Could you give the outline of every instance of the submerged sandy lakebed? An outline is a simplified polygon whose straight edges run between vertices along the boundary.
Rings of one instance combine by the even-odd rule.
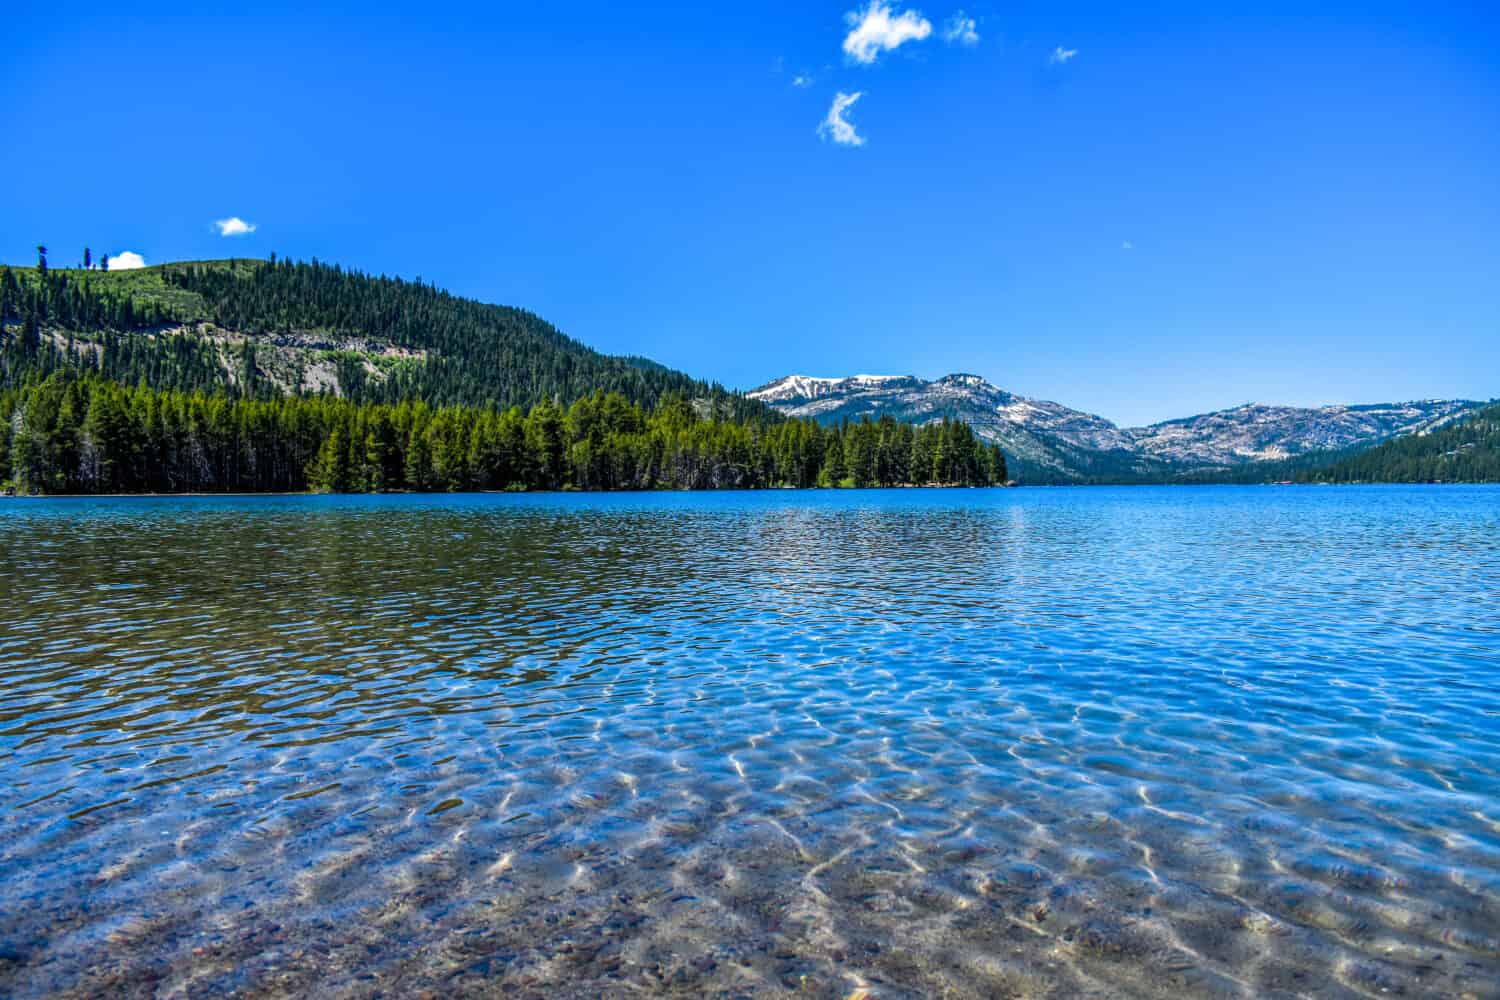
[[[17,997],[246,994],[595,996],[666,992],[712,996],[1495,996],[1500,970],[1500,636],[1493,613],[1500,562],[1500,489],[1406,487],[1333,490],[1114,489],[599,495],[49,499],[0,506],[7,611],[0,628],[0,994]]]

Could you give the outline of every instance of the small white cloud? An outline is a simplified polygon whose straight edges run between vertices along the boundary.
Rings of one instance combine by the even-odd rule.
[[[1127,240],[1122,242],[1121,248],[1127,251],[1135,249],[1133,243]]]
[[[792,79],[792,86],[800,89],[804,89],[812,85],[814,81],[810,75],[804,74],[799,74]]]
[[[851,30],[844,40],[843,50],[851,61],[867,65],[873,63],[881,51],[890,51],[909,41],[922,41],[932,33],[932,24],[915,10],[909,10],[893,15],[891,6],[883,0],[870,0],[866,8],[846,13],[845,19]]]
[[[865,139],[857,133],[855,126],[843,116],[863,95],[863,91],[850,94],[839,92],[835,97],[829,112],[819,127],[819,134],[839,145],[857,147],[865,145]]]
[[[957,44],[969,47],[976,46],[980,42],[980,37],[977,31],[977,22],[960,10],[953,15],[946,23],[943,35],[945,41],[950,44]]]
[[[225,237],[245,235],[255,232],[257,228],[255,224],[249,223],[237,216],[222,220],[217,220],[214,224],[219,231],[219,235]]]
[[[140,269],[147,266],[143,256],[135,252],[126,251],[110,256],[108,266],[109,271]]]
[[[1078,50],[1074,49],[1066,49],[1061,46],[1057,46],[1049,57],[1050,64],[1059,65],[1066,63],[1078,55]]]

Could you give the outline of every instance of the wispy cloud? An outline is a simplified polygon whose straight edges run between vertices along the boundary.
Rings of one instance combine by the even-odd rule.
[[[867,65],[873,63],[882,51],[890,51],[909,41],[922,41],[932,34],[932,24],[917,11],[907,10],[895,15],[891,6],[883,0],[871,0],[865,8],[847,13],[844,18],[851,29],[843,42],[843,50],[852,62]]]
[[[110,256],[108,266],[110,271],[140,269],[146,267],[146,262],[141,254],[134,252],[126,251]]]
[[[1134,249],[1134,245],[1132,242],[1127,240],[1122,242],[1121,249],[1128,251]]]
[[[850,94],[839,92],[835,97],[828,113],[819,127],[819,134],[839,145],[857,147],[865,145],[865,139],[857,133],[855,126],[845,118],[845,114],[863,95],[863,91]]]
[[[944,40],[950,44],[955,44],[971,47],[977,45],[980,40],[975,19],[967,16],[964,11],[959,10],[946,22],[943,34]]]
[[[814,81],[810,75],[804,74],[799,74],[794,77],[792,81],[792,86],[800,89],[804,89],[812,85]]]
[[[1064,64],[1071,60],[1078,55],[1078,49],[1067,49],[1061,46],[1057,46],[1048,58],[1050,63],[1056,65]]]
[[[214,225],[218,230],[220,236],[225,237],[247,235],[256,231],[257,226],[236,216],[226,219],[214,221]]]

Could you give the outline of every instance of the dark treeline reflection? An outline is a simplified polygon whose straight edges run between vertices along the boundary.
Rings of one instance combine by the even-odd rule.
[[[523,408],[433,407],[421,402],[364,404],[331,397],[234,398],[224,394],[132,388],[94,376],[57,371],[22,388],[0,393],[0,478],[24,493],[211,492],[316,491],[339,492],[587,489],[591,490],[686,489],[943,484],[974,486],[1005,482],[1007,465],[999,449],[976,438],[969,425],[948,419],[918,428],[886,417],[826,429],[809,420],[737,419],[710,404],[670,392],[651,408],[632,402],[619,393],[596,391],[565,407],[549,400]]]

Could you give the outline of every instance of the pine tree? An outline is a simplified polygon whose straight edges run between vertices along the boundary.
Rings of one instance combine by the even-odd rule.
[[[316,492],[339,493],[351,492],[353,484],[349,455],[350,440],[342,422],[336,422],[320,448],[312,466],[308,470],[307,476],[309,487]]]
[[[840,432],[834,431],[831,436],[825,454],[823,468],[818,480],[820,486],[839,487],[844,485],[848,474],[844,459],[843,436]]]

